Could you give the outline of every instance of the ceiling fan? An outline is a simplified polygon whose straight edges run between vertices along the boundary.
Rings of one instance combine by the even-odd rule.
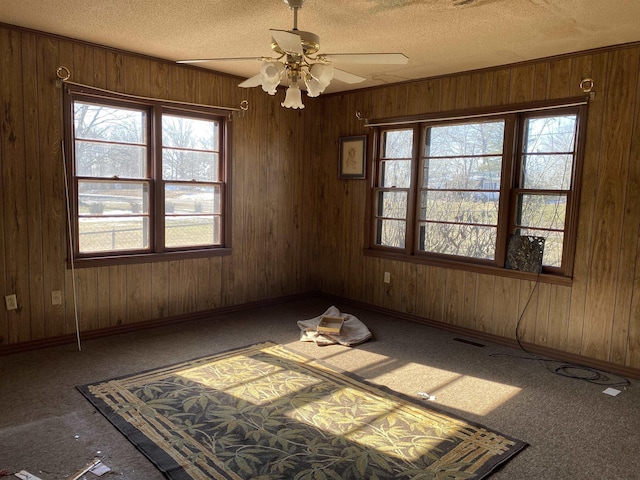
[[[268,94],[275,95],[279,85],[286,75],[289,85],[282,107],[300,109],[304,108],[301,97],[301,81],[305,85],[308,96],[315,97],[321,94],[333,79],[351,84],[362,82],[365,78],[333,67],[333,63],[386,64],[406,64],[408,59],[403,53],[363,53],[319,54],[320,44],[318,35],[297,29],[298,12],[305,0],[283,0],[294,11],[293,30],[270,29],[272,40],[270,47],[279,56],[275,57],[239,57],[181,60],[177,63],[200,63],[224,60],[258,60],[262,62],[260,73],[239,84],[240,87],[248,88],[260,86]]]

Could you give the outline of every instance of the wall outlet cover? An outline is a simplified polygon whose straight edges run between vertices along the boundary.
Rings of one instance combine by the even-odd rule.
[[[8,295],[5,297],[6,309],[9,310],[13,310],[17,309],[17,299],[15,294],[10,294],[12,295]]]

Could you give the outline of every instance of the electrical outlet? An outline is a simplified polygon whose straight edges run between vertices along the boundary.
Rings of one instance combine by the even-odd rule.
[[[11,294],[6,296],[5,297],[6,308],[8,311],[17,309],[17,298],[15,294]]]
[[[60,290],[56,290],[51,292],[51,304],[55,306],[56,305],[61,305],[62,301],[62,293]]]
[[[390,272],[384,272],[384,283],[390,283]]]

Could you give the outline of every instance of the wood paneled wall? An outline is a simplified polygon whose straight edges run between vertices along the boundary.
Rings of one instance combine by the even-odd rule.
[[[19,310],[0,313],[0,346],[57,337],[75,331],[71,272],[66,268],[67,246],[60,92],[56,85],[55,69],[62,64],[70,69],[73,81],[124,93],[223,106],[237,106],[245,98],[251,103],[246,116],[233,120],[231,166],[233,255],[225,257],[78,269],[76,279],[81,330],[87,331],[170,317],[319,289],[326,293],[513,339],[517,320],[522,314],[521,334],[523,341],[640,369],[640,264],[638,235],[640,231],[640,46],[584,53],[543,61],[305,100],[306,110],[296,111],[280,108],[280,98],[267,96],[259,89],[239,89],[234,78],[47,35],[0,25],[0,167],[1,171],[0,210],[0,291],[17,294]],[[367,181],[337,179],[338,138],[367,132],[355,111],[371,119],[578,96],[581,78],[594,78],[596,95],[590,104],[574,278],[571,286],[539,284],[526,311],[524,307],[535,284],[529,281],[368,257],[363,254]],[[51,306],[51,291],[63,290],[64,302],[59,306]],[[391,284],[383,284],[383,272],[391,272]]]
[[[640,225],[640,46],[633,45],[621,48],[602,50],[479,72],[473,72],[325,97],[324,101],[314,106],[313,116],[326,120],[314,151],[319,155],[313,166],[318,188],[319,281],[324,292],[429,319],[514,339],[517,320],[523,314],[520,335],[525,342],[634,368],[640,368],[640,263],[638,238]],[[571,286],[539,284],[527,309],[526,303],[534,286],[533,282],[504,277],[368,257],[363,254],[366,194],[369,181],[337,180],[337,139],[341,136],[365,134],[368,130],[355,117],[356,110],[371,119],[580,96],[580,80],[593,77],[596,94],[589,106],[586,151],[580,207],[574,278]],[[383,284],[383,272],[391,272],[391,284]]]
[[[310,229],[315,224],[305,213],[308,199],[304,168],[304,113],[280,108],[280,98],[267,96],[259,89],[239,89],[235,78],[47,35],[0,25],[0,103],[2,108],[0,139],[1,188],[0,193],[0,292],[17,294],[19,309],[15,311],[0,310],[0,346],[55,337],[75,332],[71,270],[67,270],[67,228],[62,147],[61,90],[56,87],[56,67],[66,66],[75,82],[129,94],[236,108],[244,98],[251,104],[244,117],[232,120],[231,151],[231,185],[233,252],[231,256],[130,265],[77,269],[76,276],[80,328],[85,331],[130,324],[310,291],[306,245],[311,240]],[[51,291],[63,291],[63,305],[52,306]]]

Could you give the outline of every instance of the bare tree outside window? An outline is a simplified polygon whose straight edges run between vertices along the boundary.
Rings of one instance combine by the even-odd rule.
[[[484,259],[495,259],[495,251],[501,181],[502,152],[504,139],[504,121],[492,121],[488,122],[467,123],[426,128],[424,134],[425,142],[422,163],[423,182],[420,197],[419,249],[427,252]]]
[[[113,103],[80,99],[73,101],[73,174],[76,180],[77,248],[79,254],[142,252],[168,249],[222,246],[222,220],[224,189],[222,173],[221,122],[218,117],[163,113],[156,118],[161,123],[161,137],[156,139],[149,125],[153,112],[148,106],[123,106]],[[161,205],[155,204],[154,188],[162,190],[164,201]],[[163,177],[155,178],[155,166],[159,166]],[[154,244],[154,236],[163,240],[163,245]],[[163,226],[164,234],[157,235],[157,226]],[[156,163],[151,161],[151,152],[156,154]]]
[[[413,129],[384,131],[383,138],[383,159],[380,164],[379,175],[381,189],[377,192],[377,241],[382,245],[400,248],[405,247],[406,237],[406,229],[407,205],[411,176]]]
[[[513,233],[546,238],[543,266],[560,273],[570,271],[572,262],[565,258],[567,233],[575,231],[575,225],[569,224],[570,210],[575,208],[575,172],[577,163],[579,114],[581,107],[558,107],[558,114],[545,105],[544,109],[501,114],[496,112],[480,119],[459,121],[416,122],[391,128],[380,127],[377,134],[378,142],[375,183],[372,194],[375,227],[374,246],[396,250],[412,255],[433,255],[452,258],[458,261],[483,262],[504,267],[508,237]]]
[[[150,240],[149,223],[149,187],[147,167],[147,116],[145,111],[113,107],[82,102],[74,102],[74,153],[78,200],[78,240],[80,253],[149,249]]]
[[[546,237],[543,265],[560,267],[562,262],[563,245],[566,216],[567,198],[570,193],[576,144],[576,131],[577,119],[576,115],[530,117],[524,124],[524,138],[521,165],[520,191],[518,197],[516,220],[517,233],[525,235]]]
[[[214,121],[171,115],[162,115],[163,146],[163,179],[165,183],[165,242],[167,247],[175,248],[185,246],[221,244],[221,193],[219,159],[219,124]]]

